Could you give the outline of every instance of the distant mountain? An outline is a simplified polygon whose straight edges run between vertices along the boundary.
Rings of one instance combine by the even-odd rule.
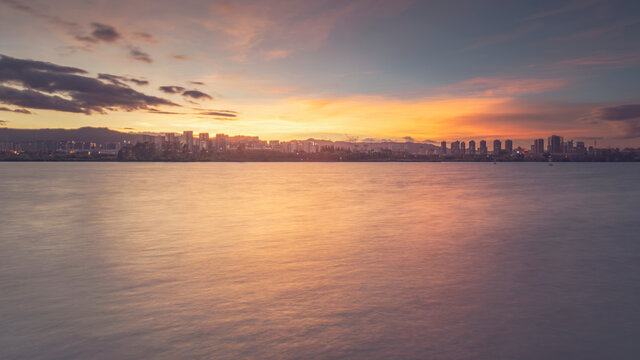
[[[120,142],[124,140],[133,141],[137,138],[137,134],[124,133],[106,128],[86,127],[75,129],[22,129],[0,128],[0,142],[13,142],[44,141],[64,141],[69,140],[104,143]]]

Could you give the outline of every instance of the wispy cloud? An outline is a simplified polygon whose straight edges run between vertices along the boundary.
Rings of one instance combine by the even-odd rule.
[[[543,93],[555,91],[565,88],[568,84],[567,79],[557,78],[523,78],[501,77],[477,77],[441,87],[438,90],[443,93],[470,96],[495,96],[500,97],[509,96],[518,96],[522,95]]]

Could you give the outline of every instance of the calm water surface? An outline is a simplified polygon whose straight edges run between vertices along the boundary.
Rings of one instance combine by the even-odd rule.
[[[0,163],[0,359],[597,359],[640,359],[640,164],[606,164],[482,163]]]

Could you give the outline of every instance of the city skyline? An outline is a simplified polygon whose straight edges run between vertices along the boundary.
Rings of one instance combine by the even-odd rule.
[[[187,127],[195,132],[251,134],[268,139],[320,138],[333,140],[402,139],[431,142],[477,139],[514,139],[514,146],[553,133],[581,141],[616,147],[635,147],[640,141],[640,102],[638,19],[634,16],[640,5],[629,1],[547,1],[517,4],[513,2],[464,3],[366,0],[347,2],[327,0],[311,3],[287,1],[188,2],[178,5],[169,1],[99,2],[59,1],[55,7],[45,2],[2,0],[0,6],[0,126],[15,128],[74,128],[89,126],[141,132],[178,132]]]

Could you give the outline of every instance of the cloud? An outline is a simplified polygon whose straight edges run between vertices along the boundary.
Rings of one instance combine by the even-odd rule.
[[[93,31],[91,32],[92,38],[109,43],[115,42],[122,37],[118,31],[112,26],[100,23],[95,22],[90,25],[93,27]]]
[[[265,59],[269,61],[274,60],[282,59],[287,57],[293,52],[292,50],[284,49],[275,49],[277,50],[273,50],[265,51],[264,54]]]
[[[156,39],[150,34],[149,33],[141,32],[134,32],[132,36],[134,39],[142,41],[153,44],[157,43]]]
[[[10,6],[16,10],[30,15],[39,18],[43,19],[52,24],[56,26],[66,28],[67,30],[71,30],[77,28],[77,24],[73,22],[69,22],[62,19],[56,16],[50,15],[45,12],[42,12],[30,6],[23,1],[9,0],[0,0],[1,3],[4,3]]]
[[[188,97],[195,99],[204,99],[213,100],[212,96],[209,95],[203,92],[196,90],[187,90],[189,91],[184,91],[182,94],[183,96]]]
[[[561,65],[591,67],[621,68],[634,66],[640,63],[640,53],[636,52],[628,52],[624,53],[620,53],[602,54],[590,56],[576,58],[565,60],[560,62]]]
[[[188,59],[186,56],[177,54],[175,54],[171,56],[174,60],[185,61]]]
[[[592,117],[599,120],[610,121],[623,121],[636,119],[640,119],[640,104],[627,104],[623,105],[619,105],[603,107],[595,109],[592,113]]]
[[[232,54],[233,60],[246,61],[251,54],[260,55],[262,59],[271,60],[284,57],[295,51],[306,50],[315,50],[323,46],[339,25],[352,26],[361,21],[394,15],[407,8],[413,1],[405,0],[390,1],[370,0],[346,1],[319,1],[313,2],[300,1],[263,0],[265,1],[235,2],[216,2],[210,5],[210,13],[199,24],[224,36],[224,45]],[[277,50],[270,50],[275,46]]]
[[[5,120],[0,120],[0,125],[6,125],[7,123],[7,121]]]
[[[521,78],[499,77],[477,77],[441,87],[438,90],[445,93],[452,93],[458,95],[485,96],[513,96],[544,93],[559,90],[567,86],[568,81],[560,78]]]
[[[408,142],[414,142],[414,138],[410,136],[405,136],[403,137],[402,138],[402,139]]]
[[[524,20],[535,20],[569,13],[584,9],[593,5],[601,0],[573,0],[575,1],[570,1],[559,7],[541,12],[531,15]]]
[[[115,75],[110,74],[98,73],[98,79],[104,80],[109,82],[115,85],[123,86],[127,86],[125,82],[133,83],[137,85],[148,85],[150,81],[133,78]]]
[[[176,86],[160,86],[159,89],[161,91],[170,94],[175,94],[182,93],[185,89],[184,87]]]
[[[237,113],[233,111],[223,110],[211,110],[213,111],[209,111],[198,113],[201,115],[217,116],[226,117],[237,117]]]
[[[190,81],[190,84],[197,85],[207,85],[203,82],[199,81]]]
[[[129,56],[135,60],[147,63],[152,63],[153,61],[150,56],[150,55],[142,51],[136,47],[130,47],[129,50]]]
[[[18,113],[27,114],[32,114],[29,110],[25,109],[12,109],[5,107],[0,107],[0,111],[14,112]]]
[[[628,139],[640,137],[640,104],[624,104],[622,105],[617,105],[600,107],[593,110],[587,118],[596,121],[604,121],[609,123],[619,130],[622,134],[621,138],[626,138]]]
[[[104,113],[108,110],[120,110],[131,111],[143,109],[158,105],[179,106],[167,100],[143,94],[128,87],[109,82],[105,83],[99,79],[80,75],[87,72],[77,68],[62,66],[46,62],[18,59],[0,55],[0,103],[10,104],[27,108],[43,109],[86,114],[99,113]]]
[[[182,112],[164,111],[153,108],[149,108],[147,112],[156,114],[175,115],[187,115],[194,116],[192,115],[202,116],[213,117],[218,120],[235,120],[239,114],[237,112],[228,110],[211,110],[201,111],[196,113]]]

